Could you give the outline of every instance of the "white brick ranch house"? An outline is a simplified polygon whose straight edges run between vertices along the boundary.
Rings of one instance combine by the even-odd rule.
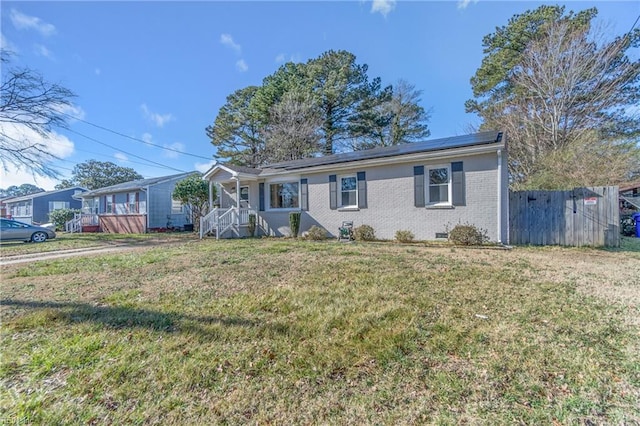
[[[355,227],[365,224],[373,226],[377,238],[393,239],[397,230],[410,230],[417,240],[433,240],[445,237],[447,232],[457,224],[471,224],[486,231],[491,241],[508,243],[508,185],[506,141],[502,132],[492,131],[468,135],[278,163],[258,169],[218,163],[202,176],[210,184],[210,196],[216,186],[217,198],[210,197],[212,211],[202,220],[201,234],[214,233],[218,238],[246,236],[249,213],[257,216],[257,235],[290,236],[289,212],[301,211],[301,233],[316,224],[335,236],[343,221],[352,221]]]

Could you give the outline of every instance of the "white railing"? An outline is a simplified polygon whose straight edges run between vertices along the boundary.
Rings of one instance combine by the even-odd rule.
[[[233,207],[226,209],[216,208],[200,219],[200,238],[203,238],[207,234],[215,231],[216,239],[219,239],[223,233],[237,225],[247,225],[249,222],[249,214],[255,214],[254,210],[247,208],[239,208]]]
[[[97,226],[99,223],[99,219],[97,214],[91,214],[75,213],[74,218],[69,221],[65,223],[65,231],[71,233],[81,233],[83,226]]]

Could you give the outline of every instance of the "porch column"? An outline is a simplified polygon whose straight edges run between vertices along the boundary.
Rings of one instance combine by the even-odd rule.
[[[238,232],[238,236],[239,236],[240,228],[240,207],[241,203],[240,190],[240,179],[237,177],[235,177],[236,181],[236,209],[237,207],[236,223]]]
[[[214,202],[213,195],[214,182],[210,180],[209,181],[209,209],[210,211],[213,210],[213,206]]]

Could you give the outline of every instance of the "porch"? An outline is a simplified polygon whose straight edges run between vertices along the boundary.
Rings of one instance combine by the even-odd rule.
[[[65,232],[70,233],[95,232],[98,232],[99,228],[99,218],[97,214],[75,213],[74,218],[69,221],[65,222]]]
[[[240,228],[249,225],[249,219],[250,215],[255,215],[257,221],[257,213],[254,209],[235,207],[224,208],[216,207],[205,216],[200,219],[200,227],[199,234],[202,239],[205,235],[212,234],[218,239],[224,234],[229,232],[238,237],[241,236],[240,232]]]

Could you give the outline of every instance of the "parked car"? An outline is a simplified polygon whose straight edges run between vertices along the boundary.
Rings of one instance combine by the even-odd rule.
[[[0,218],[0,241],[4,242],[14,240],[29,242],[43,242],[48,239],[52,239],[57,236],[53,230],[40,226],[32,225],[9,219],[4,218]]]

